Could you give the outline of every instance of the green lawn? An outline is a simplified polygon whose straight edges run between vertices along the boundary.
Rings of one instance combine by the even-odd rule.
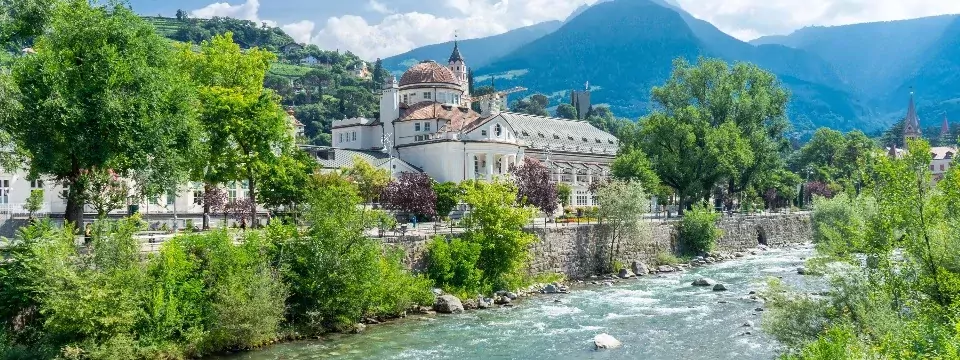
[[[280,63],[273,63],[269,69],[269,73],[281,76],[292,78],[297,78],[302,76],[312,70],[312,68],[305,66],[296,65]]]

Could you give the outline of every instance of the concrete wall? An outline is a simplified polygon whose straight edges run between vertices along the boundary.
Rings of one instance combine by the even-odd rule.
[[[552,225],[545,228],[527,229],[539,238],[531,247],[530,274],[561,273],[570,278],[583,278],[600,273],[610,262],[611,246],[606,226],[597,225],[563,226],[556,227]],[[718,225],[723,233],[717,244],[717,251],[730,252],[741,251],[764,245],[775,247],[812,241],[812,231],[809,216],[805,214],[761,217],[742,217],[724,218]],[[613,259],[627,266],[634,261],[640,261],[652,265],[658,253],[675,251],[677,247],[676,234],[677,221],[647,223],[646,236],[624,239],[616,244]],[[405,261],[413,270],[422,271],[426,266],[426,246],[429,240],[423,237],[390,238],[384,241],[388,246],[402,249],[405,253]],[[447,234],[442,237],[456,236]]]

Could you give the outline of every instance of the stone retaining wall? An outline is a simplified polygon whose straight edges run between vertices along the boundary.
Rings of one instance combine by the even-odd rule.
[[[530,274],[561,273],[572,279],[584,278],[603,272],[611,261],[610,240],[607,234],[608,226],[595,225],[574,225],[526,229],[536,235],[538,239],[531,247],[531,258],[529,268]],[[716,250],[725,252],[742,251],[762,245],[773,247],[812,241],[812,231],[809,216],[805,214],[790,215],[723,218],[718,226],[722,231]],[[652,264],[658,253],[675,251],[677,246],[676,235],[677,221],[659,222],[647,223],[647,235],[621,240],[615,245],[613,260],[629,266],[634,260]],[[391,238],[384,241],[388,246],[397,247],[404,251],[406,263],[415,271],[423,271],[426,266],[426,241],[421,238]]]

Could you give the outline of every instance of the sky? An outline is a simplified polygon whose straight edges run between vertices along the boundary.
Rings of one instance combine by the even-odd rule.
[[[367,60],[399,54],[417,47],[452,40],[455,35],[461,38],[474,38],[498,34],[520,27],[551,20],[562,20],[581,6],[594,4],[599,0],[129,0],[136,11],[145,15],[173,16],[178,8],[185,10],[194,17],[226,16],[262,22],[281,27],[297,41],[316,44],[324,49],[348,50]],[[727,33],[743,40],[751,40],[761,36],[787,34],[802,27],[817,25],[823,26],[906,19],[935,15],[960,13],[960,0],[672,0],[694,16],[710,22]]]

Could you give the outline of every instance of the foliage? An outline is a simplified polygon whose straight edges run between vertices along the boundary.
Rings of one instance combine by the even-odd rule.
[[[150,180],[177,178],[185,167],[185,154],[191,154],[195,130],[191,93],[177,70],[169,46],[144,20],[122,5],[96,6],[84,0],[69,0],[55,5],[48,28],[35,42],[36,54],[17,58],[12,69],[13,82],[20,90],[22,110],[0,124],[0,128],[12,135],[15,144],[25,151],[33,174],[53,176],[70,186],[79,180],[81,169],[112,168],[122,176],[146,170],[155,175],[146,178]],[[67,221],[77,221],[82,213],[83,187],[71,186],[68,198]]]
[[[89,170],[85,169],[81,170],[81,174],[74,186],[81,188],[83,193],[86,194],[84,203],[88,203],[97,211],[98,219],[104,219],[108,213],[114,210],[122,208],[126,203],[129,194],[129,190],[126,182],[120,178],[112,169],[98,169],[95,167]]]
[[[227,192],[221,188],[210,188],[204,191],[203,204],[205,209],[209,209],[209,212],[215,214],[222,214],[226,212],[229,205]]]
[[[556,187],[557,195],[558,202],[565,208],[570,206],[571,197],[573,192],[572,187],[565,183],[558,183]]]
[[[813,217],[819,261],[825,264],[831,287],[830,296],[817,305],[800,309],[789,302],[775,301],[770,304],[776,309],[764,317],[773,335],[780,339],[796,339],[788,343],[790,350],[785,359],[849,358],[957,358],[960,327],[956,315],[960,298],[960,275],[957,250],[960,233],[960,212],[955,200],[960,194],[960,172],[954,167],[936,184],[932,183],[928,165],[931,159],[929,145],[922,141],[911,141],[903,158],[875,157],[870,165],[864,194],[856,198],[842,194],[831,200],[818,200]],[[795,294],[788,294],[783,299],[796,298]]]
[[[315,176],[314,189],[308,195],[309,204],[306,213],[308,228],[302,232],[292,225],[271,224],[266,231],[273,245],[271,254],[290,290],[288,301],[288,321],[308,332],[319,332],[351,326],[365,316],[386,316],[395,315],[415,304],[433,299],[425,294],[430,291],[429,284],[400,269],[399,259],[394,256],[383,257],[380,245],[365,235],[363,231],[377,225],[382,217],[367,215],[358,208],[362,201],[354,184],[337,173]],[[388,285],[384,279],[391,279]]]
[[[566,103],[561,103],[557,108],[555,113],[555,117],[565,119],[575,120],[579,118],[578,116],[577,109],[573,105]]]
[[[531,115],[548,117],[550,115],[546,109],[549,105],[549,100],[544,94],[536,94],[524,99],[518,100],[511,106],[510,111],[513,112],[522,113]]]
[[[24,210],[28,212],[31,219],[39,211],[42,209],[44,201],[44,191],[41,189],[32,189],[27,199],[23,206]]]
[[[433,187],[434,182],[429,176],[424,173],[402,172],[384,188],[380,197],[383,205],[387,209],[415,215],[433,217],[437,215],[436,207],[437,201],[437,196]]]
[[[437,199],[435,206],[436,211],[439,216],[445,217],[458,205],[463,194],[463,191],[459,184],[452,182],[446,182],[442,183],[434,182],[432,186]]]
[[[649,211],[649,197],[640,183],[618,180],[614,180],[599,187],[596,194],[599,205],[599,215],[609,228],[610,240],[609,263],[613,264],[613,259],[619,252],[619,245],[626,239],[642,240],[641,238],[647,230],[643,221],[643,216]],[[618,269],[604,269],[617,271]]]
[[[225,17],[215,17],[210,19],[200,19],[178,18],[180,28],[172,35],[172,39],[184,42],[199,44],[205,41],[209,41],[216,36],[231,33],[235,34],[237,42],[243,44],[243,48],[251,48],[255,47],[264,48],[275,52],[282,46],[295,41],[281,29],[277,27],[270,27],[265,24],[258,24],[252,21]]]
[[[51,19],[55,0],[0,0],[0,44],[4,44],[5,48],[0,50],[19,52],[22,48],[30,45],[36,36],[41,35],[45,27]]]
[[[533,214],[531,209],[516,206],[517,191],[511,184],[497,181],[492,183],[480,182],[471,182],[465,186],[464,201],[472,208],[463,220],[465,231],[462,238],[467,242],[479,245],[481,250],[475,267],[482,272],[482,288],[513,289],[519,287],[523,281],[522,269],[528,259],[528,246],[536,239],[533,235],[523,231],[523,226],[528,223]]]
[[[356,185],[360,195],[365,203],[371,202],[382,194],[387,186],[391,183],[391,178],[390,171],[376,167],[364,160],[359,156],[355,156],[351,167],[341,169],[341,173]]]
[[[483,272],[476,267],[479,260],[481,249],[480,244],[474,243],[459,239],[448,240],[438,236],[433,239],[428,245],[428,262],[427,275],[433,281],[435,285],[452,293],[473,295],[479,292],[489,293],[492,289],[482,289]]]
[[[622,180],[632,182],[636,182],[653,194],[662,194],[666,190],[662,188],[658,175],[652,170],[652,166],[648,156],[641,149],[630,149],[620,154],[619,154],[611,165],[611,174],[615,177]]]
[[[243,222],[247,226],[251,226],[251,222],[246,219],[251,219],[254,214],[252,209],[254,209],[251,205],[249,199],[245,198],[238,198],[226,205],[225,212],[238,223]]]
[[[682,209],[699,199],[707,199],[715,186],[723,184],[731,195],[755,188],[759,181],[783,166],[780,154],[786,147],[785,138],[787,93],[780,85],[776,77],[754,65],[739,63],[731,68],[722,60],[702,59],[694,67],[682,59],[675,61],[672,77],[662,86],[653,88],[653,99],[656,104],[655,111],[641,120],[640,132],[634,143],[623,143],[624,150],[641,149],[649,156],[653,169],[663,183],[673,189],[679,198]]]
[[[710,252],[721,235],[721,231],[715,226],[721,215],[716,212],[705,203],[700,203],[693,206],[691,210],[687,213],[683,217],[678,228],[678,234],[679,246],[683,254],[692,255],[697,255]]]
[[[809,181],[823,182],[855,192],[862,186],[863,178],[863,172],[867,164],[867,159],[875,149],[875,143],[860,131],[852,131],[846,134],[833,130],[822,128],[817,130],[812,139],[789,159],[790,167],[793,171],[804,176]]]
[[[523,164],[518,167],[511,168],[515,184],[518,190],[518,203],[537,207],[546,214],[553,214],[557,209],[557,184],[552,178],[552,173],[550,169],[545,166],[535,157],[524,157]]]
[[[660,252],[656,254],[655,261],[656,265],[676,265],[681,263],[682,261],[677,257],[673,254],[668,252]]]
[[[263,205],[270,209],[278,210],[282,209],[291,212],[296,212],[300,204],[307,196],[309,189],[311,175],[317,170],[317,163],[307,152],[291,148],[279,155],[273,162],[266,164],[267,168],[264,173],[260,189],[257,195]]]

